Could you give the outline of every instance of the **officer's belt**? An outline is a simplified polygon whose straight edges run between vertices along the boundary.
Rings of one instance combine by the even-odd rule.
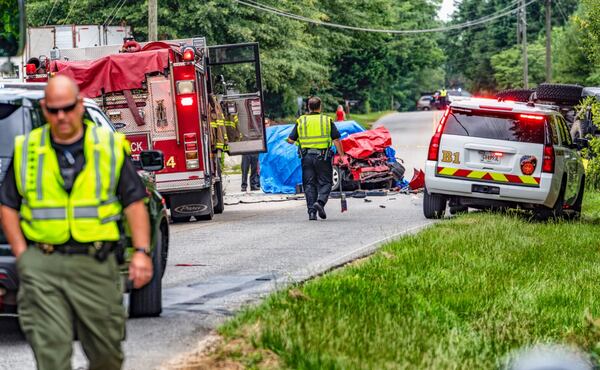
[[[79,243],[75,242],[73,243],[68,243],[59,245],[55,245],[43,243],[35,243],[34,246],[39,249],[46,254],[51,254],[57,252],[61,254],[72,255],[76,254],[83,255],[93,255],[97,253],[101,249],[105,246],[113,247],[115,243],[109,242]]]
[[[309,148],[305,149],[302,149],[303,153],[303,155],[321,155],[325,154],[328,149],[318,149]]]

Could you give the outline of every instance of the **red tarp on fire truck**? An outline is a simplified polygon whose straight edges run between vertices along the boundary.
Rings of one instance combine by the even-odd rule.
[[[146,78],[146,74],[156,72],[163,72],[168,66],[170,49],[158,49],[160,50],[143,51],[132,53],[126,53],[110,55],[93,61],[52,61],[50,67],[50,72],[54,72],[59,75],[65,75],[73,78],[80,88],[82,96],[92,98],[102,95],[102,88],[105,93],[142,88],[142,84]]]
[[[341,141],[345,153],[356,159],[363,159],[368,157],[377,152],[384,152],[387,147],[391,146],[392,142],[391,136],[387,128],[382,126],[375,129],[353,134]]]

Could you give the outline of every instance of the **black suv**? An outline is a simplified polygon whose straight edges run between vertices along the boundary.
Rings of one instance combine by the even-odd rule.
[[[152,232],[152,243],[151,247],[154,270],[155,274],[149,284],[140,289],[130,290],[129,313],[130,317],[159,316],[162,310],[162,277],[165,271],[168,253],[169,237],[168,219],[164,200],[157,190],[148,171],[161,170],[164,162],[160,152],[144,153],[144,158],[153,158],[154,162],[140,165],[144,171],[139,172],[149,195],[147,205],[150,217]],[[14,137],[28,132],[46,123],[39,102],[44,96],[44,84],[4,84],[0,83],[0,161],[0,187],[10,162],[14,148]],[[18,277],[16,271],[15,259],[0,228],[0,316],[16,316],[16,294],[18,287]],[[107,129],[114,131],[112,124],[95,102],[86,98],[84,102],[86,118]],[[127,281],[128,263],[132,254],[131,239],[127,236],[126,263],[121,266],[123,281]],[[128,225],[122,225],[125,231]]]

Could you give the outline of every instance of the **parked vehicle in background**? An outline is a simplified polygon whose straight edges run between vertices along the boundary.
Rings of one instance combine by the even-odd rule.
[[[169,243],[169,229],[166,209],[164,200],[158,192],[149,172],[139,172],[148,192],[147,206],[151,224],[151,255],[155,274],[150,282],[144,288],[131,290],[129,309],[130,316],[158,316],[162,310],[162,277],[166,268]],[[43,88],[46,84],[9,84],[0,82],[0,128],[3,132],[0,136],[0,186],[13,154],[15,136],[25,134],[45,123],[39,102],[44,96]],[[16,295],[19,283],[15,263],[15,259],[4,235],[0,228],[0,316],[16,314]],[[93,100],[84,99],[85,117],[104,129],[115,130],[108,118]],[[121,273],[125,283],[128,273],[128,262],[133,254],[132,241],[128,238],[124,241],[126,263],[121,266]],[[156,156],[157,160],[149,164],[161,169],[164,165],[162,156]],[[159,153],[146,151],[139,154],[143,156],[149,154],[154,155]],[[122,226],[125,230],[127,226],[123,222]],[[148,167],[141,168],[150,171]]]
[[[587,141],[583,139],[573,142],[565,120],[558,109],[552,106],[529,103],[503,102],[491,99],[471,99],[452,103],[444,115],[431,141],[426,164],[426,185],[423,206],[424,215],[428,218],[442,218],[449,203],[451,213],[472,207],[481,209],[517,207],[532,210],[537,219],[546,219],[552,217],[578,217],[581,211],[585,184],[585,171],[578,150],[586,145]]]
[[[432,95],[422,95],[419,99],[416,104],[416,109],[422,111],[428,111],[432,109],[432,103],[434,99]]]
[[[450,103],[457,101],[460,101],[468,99],[472,97],[472,94],[464,90],[460,89],[455,89],[451,90],[448,90],[448,98],[447,98]]]

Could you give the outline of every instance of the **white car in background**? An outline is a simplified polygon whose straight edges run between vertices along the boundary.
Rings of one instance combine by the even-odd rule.
[[[472,98],[467,100],[454,101],[445,113],[431,141],[425,171],[426,181],[423,209],[426,218],[442,218],[449,203],[451,213],[471,207],[479,209],[517,207],[532,210],[537,219],[546,219],[550,217],[578,217],[581,211],[585,182],[585,172],[578,150],[587,145],[587,140],[581,138],[574,144],[564,118],[556,107],[531,103],[505,102],[489,99]]]

